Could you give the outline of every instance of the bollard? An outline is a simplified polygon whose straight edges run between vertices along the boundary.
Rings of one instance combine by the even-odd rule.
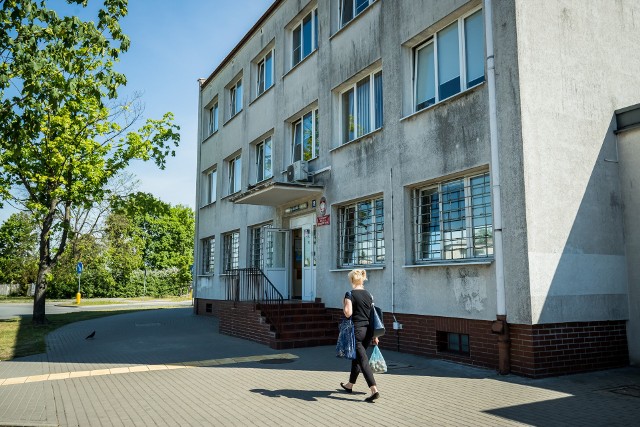
[[[76,304],[79,305],[80,305],[81,299],[81,294],[78,292],[76,295]]]

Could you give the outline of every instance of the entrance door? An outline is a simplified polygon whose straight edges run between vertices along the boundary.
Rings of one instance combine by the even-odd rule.
[[[285,299],[289,299],[289,281],[288,272],[290,268],[289,264],[290,232],[286,230],[273,229],[265,228],[265,266],[264,270],[265,274],[282,295]]]
[[[315,284],[316,262],[316,226],[307,224],[302,227],[302,294],[302,299],[308,301],[314,301],[316,294]]]

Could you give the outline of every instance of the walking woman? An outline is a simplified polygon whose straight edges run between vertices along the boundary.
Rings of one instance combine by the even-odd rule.
[[[339,384],[346,392],[351,393],[353,386],[356,382],[358,375],[362,372],[366,382],[370,389],[371,395],[364,400],[368,402],[372,402],[380,397],[372,371],[370,367],[366,350],[372,340],[372,331],[369,327],[369,322],[371,307],[373,301],[373,297],[368,291],[364,289],[364,282],[367,278],[365,269],[353,269],[348,275],[352,287],[351,296],[347,291],[343,301],[343,310],[345,317],[351,318],[354,324],[354,328],[356,341],[356,359],[352,360],[349,382]],[[373,338],[373,344],[378,345],[378,338]]]

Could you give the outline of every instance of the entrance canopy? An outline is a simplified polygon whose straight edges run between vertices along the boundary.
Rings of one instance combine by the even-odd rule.
[[[318,196],[323,193],[323,187],[316,185],[306,185],[302,184],[278,182],[270,181],[251,188],[247,191],[231,198],[231,201],[238,204],[245,204],[269,206],[278,206],[292,202],[299,199],[307,197]]]

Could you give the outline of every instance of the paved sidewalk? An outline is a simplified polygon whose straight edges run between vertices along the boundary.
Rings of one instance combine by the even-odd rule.
[[[629,368],[540,380],[532,380],[515,376],[500,376],[491,371],[389,351],[383,352],[389,366],[388,373],[376,376],[382,398],[372,404],[363,402],[368,390],[362,378],[351,395],[339,391],[339,383],[348,379],[349,362],[335,358],[332,346],[285,351],[276,351],[262,345],[217,334],[217,319],[193,316],[190,307],[131,313],[70,324],[49,335],[47,354],[0,362],[0,425],[159,426],[187,425],[246,426],[331,425],[394,426],[411,425],[492,426],[525,425],[548,426],[633,426],[640,417],[640,368]],[[84,339],[91,331],[97,331],[94,340]]]

